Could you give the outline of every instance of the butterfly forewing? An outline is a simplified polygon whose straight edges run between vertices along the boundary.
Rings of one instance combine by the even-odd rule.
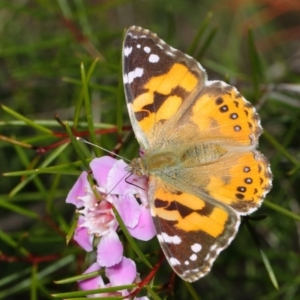
[[[123,49],[123,78],[127,103],[130,117],[137,139],[144,148],[148,148],[153,147],[157,144],[162,144],[162,137],[166,137],[166,132],[172,131],[175,123],[180,117],[199,93],[206,81],[206,75],[205,71],[197,61],[178,50],[171,47],[157,37],[157,35],[147,30],[135,26],[128,29],[124,42]]]

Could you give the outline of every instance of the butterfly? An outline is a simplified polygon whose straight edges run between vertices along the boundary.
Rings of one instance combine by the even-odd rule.
[[[160,245],[172,269],[184,280],[190,282],[196,281],[207,274],[218,256],[232,241],[236,235],[241,221],[241,216],[250,214],[259,207],[272,186],[272,175],[268,160],[257,149],[258,139],[262,132],[259,116],[252,105],[233,87],[222,81],[208,81],[205,69],[193,58],[167,44],[151,31],[133,25],[126,33],[123,46],[123,80],[128,110],[133,130],[143,152],[143,156],[132,161],[130,168],[133,173],[148,176],[148,195],[150,208]]]

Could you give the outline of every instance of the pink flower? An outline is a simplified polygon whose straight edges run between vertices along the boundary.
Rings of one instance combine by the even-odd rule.
[[[151,215],[148,207],[147,190],[147,178],[145,177],[129,174],[126,170],[127,165],[121,160],[116,160],[105,155],[104,157],[93,159],[90,164],[93,176],[97,183],[95,187],[96,194],[100,195],[99,200],[96,196],[90,185],[87,172],[82,173],[69,193],[65,202],[75,205],[79,214],[78,224],[74,234],[74,238],[79,245],[85,250],[89,252],[93,250],[93,244],[99,240],[97,247],[97,262],[92,265],[86,272],[102,267],[106,268],[105,273],[110,282],[110,286],[122,285],[133,282],[137,276],[135,263],[130,259],[123,256],[123,246],[117,233],[118,224],[113,211],[113,206],[116,208],[128,230],[133,237],[145,241],[149,240],[155,235],[155,231]],[[85,290],[91,286],[105,287],[103,280],[99,275],[99,277],[86,280],[80,283],[80,287]],[[127,291],[121,291],[122,295],[126,296]],[[137,194],[140,204],[136,199]]]
[[[123,257],[123,259],[116,265],[112,267],[108,268],[106,268],[106,275],[113,286],[124,285],[133,283],[136,278],[137,275],[136,266],[133,260],[129,259],[130,258]]]
[[[135,263],[131,259],[123,257],[123,259],[116,265],[112,267],[106,269],[106,276],[109,280],[109,283],[105,284],[102,277],[100,275],[86,280],[79,281],[79,285],[82,290],[90,290],[102,288],[108,288],[108,287],[124,285],[131,284],[137,280],[136,271],[136,267]],[[121,290],[121,291],[89,295],[89,297],[101,297],[124,296],[128,296],[129,294],[128,290]],[[97,263],[93,263],[84,273],[85,274],[92,272],[99,271],[100,267]],[[133,298],[136,300],[148,300],[148,297],[142,297],[140,298]]]
[[[89,290],[102,288],[106,287],[103,280],[101,276],[97,276],[92,278],[80,281],[79,282],[79,287],[83,290]],[[91,273],[92,272],[99,271],[101,268],[96,262],[92,264],[83,274]],[[95,294],[94,296],[96,296]]]

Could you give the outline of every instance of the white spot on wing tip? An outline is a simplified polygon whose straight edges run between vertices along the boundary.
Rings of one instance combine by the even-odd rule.
[[[124,84],[127,84],[128,82],[128,78],[127,74],[124,74],[123,76],[123,80]]]
[[[198,62],[197,63],[198,67],[201,71],[206,72],[206,71],[202,65]]]
[[[124,50],[124,56],[128,57],[132,51],[133,48],[131,47],[125,47]]]
[[[169,260],[171,266],[173,266],[180,265],[180,261],[177,259],[173,257],[170,257]]]
[[[145,45],[144,50],[146,53],[150,53],[151,51],[150,47],[146,46]]]
[[[192,251],[196,253],[200,252],[202,248],[201,244],[197,243],[193,244],[191,247]]]
[[[149,57],[149,59],[148,59],[150,63],[154,63],[158,62],[160,58],[159,57],[159,56],[155,54],[151,54]]]
[[[175,53],[174,53],[170,51],[165,51],[165,55],[166,54],[173,57],[175,56]]]
[[[192,254],[190,257],[191,262],[192,261],[196,261],[197,259],[197,255],[196,254]]]
[[[163,242],[164,241],[161,235],[159,234],[157,234],[157,238],[159,242]]]
[[[210,251],[214,251],[217,247],[217,244],[215,244],[211,246]]]
[[[182,240],[181,239],[180,237],[176,235],[174,236],[170,236],[164,232],[161,233],[162,241],[166,242],[164,243],[176,244],[180,244]]]
[[[123,78],[124,84],[128,84],[127,83],[131,84],[134,80],[134,79],[142,76],[144,72],[144,69],[142,68],[136,68],[135,70],[131,71],[127,74],[124,74]]]

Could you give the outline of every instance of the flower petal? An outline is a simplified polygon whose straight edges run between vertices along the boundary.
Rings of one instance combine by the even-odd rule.
[[[121,195],[117,198],[115,200],[115,206],[119,213],[125,225],[130,228],[134,228],[138,223],[140,216],[140,207],[136,199],[133,195],[129,194],[125,195]]]
[[[106,268],[106,275],[113,286],[131,284],[135,279],[137,274],[135,262],[129,258],[123,257],[120,263],[112,267]]]
[[[85,251],[89,252],[93,250],[93,244],[92,246],[93,236],[88,233],[88,228],[84,227],[81,227],[81,226],[84,222],[85,217],[80,216],[78,220],[77,226],[74,233],[74,239]]]
[[[88,173],[83,171],[72,188],[68,194],[67,198],[66,199],[66,203],[70,203],[74,205],[78,208],[82,207],[83,205],[83,203],[81,199],[78,198],[81,197],[85,196],[85,188],[90,185],[87,179]]]
[[[89,279],[79,281],[78,283],[81,290],[90,290],[105,287],[105,285],[101,276],[100,275]],[[93,263],[83,274],[85,274],[97,271],[101,269],[101,268],[97,263]]]
[[[155,236],[156,233],[152,217],[149,209],[141,205],[140,208],[140,216],[138,224],[133,228],[128,228],[128,230],[132,236],[138,239],[143,241],[147,241],[151,239]]]
[[[111,169],[114,165],[116,161],[116,160],[111,157],[107,156],[103,156],[103,157],[93,159],[90,163],[90,166],[92,170],[93,174],[93,175],[99,186],[103,187],[107,189],[107,180],[108,174]]]
[[[120,191],[126,188],[127,184],[125,180],[125,178],[130,174],[127,170],[126,172],[126,168],[128,165],[122,160],[116,160],[115,163],[111,169],[108,174],[107,183],[107,185],[110,190],[113,190],[113,194],[123,194]]]
[[[116,232],[112,231],[106,235],[102,236],[102,237],[98,245],[97,252],[97,261],[99,265],[105,267],[109,267],[113,266],[117,264],[121,261],[123,253],[123,246],[119,239],[119,238]]]

